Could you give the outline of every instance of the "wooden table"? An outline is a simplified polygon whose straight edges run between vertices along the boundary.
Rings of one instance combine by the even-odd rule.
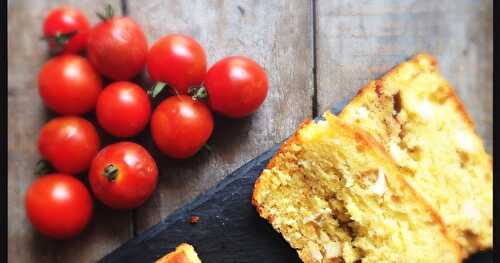
[[[37,72],[48,58],[46,44],[39,40],[43,19],[49,9],[64,3],[83,9],[93,23],[98,22],[94,12],[102,7],[102,1],[80,0],[55,1],[8,0],[8,201],[8,262],[94,262],[126,241],[154,224],[213,185],[230,172],[288,136],[305,118],[317,115],[354,92],[370,80],[378,77],[399,62],[418,52],[429,52],[438,58],[443,73],[456,88],[476,122],[478,132],[483,136],[487,150],[492,152],[492,65],[493,58],[492,27],[492,0],[477,1],[471,0],[417,1],[397,0],[351,1],[335,0],[265,0],[215,1],[155,0],[151,1],[113,0],[109,2],[142,25],[151,43],[163,35],[177,32],[192,35],[205,47],[209,64],[229,55],[242,54],[249,56],[265,67],[269,75],[270,92],[264,104],[253,116],[240,120],[216,119],[216,126],[211,143],[214,151],[203,151],[190,160],[173,161],[158,154],[147,135],[149,131],[134,139],[144,144],[152,150],[161,169],[160,183],[153,197],[142,208],[127,212],[114,212],[96,202],[95,218],[86,231],[76,239],[62,242],[50,241],[34,231],[25,217],[23,201],[25,191],[34,179],[33,168],[39,157],[36,145],[39,128],[54,115],[46,110],[38,96],[37,85]]]

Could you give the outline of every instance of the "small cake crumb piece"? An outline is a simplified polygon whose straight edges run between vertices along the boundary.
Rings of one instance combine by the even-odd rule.
[[[341,248],[339,243],[337,242],[329,242],[324,246],[326,254],[326,258],[330,259],[339,257],[341,254]]]
[[[322,261],[323,257],[319,248],[316,243],[310,242],[308,243],[309,251],[309,252],[312,258],[317,261],[320,262]]]
[[[385,176],[382,168],[379,168],[378,171],[378,176],[377,180],[373,186],[372,188],[372,192],[376,194],[381,196],[382,195],[386,192],[387,188],[385,178]]]

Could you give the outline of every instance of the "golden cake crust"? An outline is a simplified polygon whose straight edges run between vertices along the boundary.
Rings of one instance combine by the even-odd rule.
[[[395,66],[391,69],[378,80],[374,80],[366,85],[356,93],[356,95],[352,98],[350,103],[344,107],[342,111],[337,115],[342,118],[343,113],[353,104],[359,103],[359,101],[364,99],[365,94],[370,92],[374,85],[376,90],[380,90],[382,87],[382,83],[389,77],[396,76],[400,74],[400,73],[406,65],[403,63],[414,63],[419,65],[427,70],[436,71],[438,63],[435,57],[427,53],[420,53],[415,55],[412,59],[399,64]],[[472,129],[475,129],[475,124],[473,120],[465,108],[465,105],[461,99],[457,95],[453,87],[448,83],[449,88],[450,86],[448,97],[454,101],[456,105],[458,111],[463,117],[464,121],[466,121]]]

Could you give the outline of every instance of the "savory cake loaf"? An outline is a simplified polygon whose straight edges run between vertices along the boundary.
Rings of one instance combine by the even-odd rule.
[[[183,243],[178,246],[177,246],[175,251],[169,253],[163,257],[157,260],[155,263],[201,263],[200,259],[199,259],[197,254],[192,246],[186,243]]]
[[[346,125],[328,111],[324,116],[325,120],[317,122],[306,122],[300,128],[282,147],[256,181],[253,194],[253,203],[261,216],[269,221],[298,252],[301,259],[306,263],[351,262],[460,262],[463,256],[457,244],[447,237],[445,228],[439,217],[433,210],[403,179],[407,171],[400,169],[378,144],[364,132]]]
[[[358,94],[343,110],[339,116],[343,121],[361,128],[375,137],[378,142],[382,144],[399,166],[406,171],[405,178],[419,194],[425,198],[443,219],[451,236],[458,241],[468,253],[487,248],[492,247],[492,217],[493,211],[492,158],[485,151],[481,140],[474,130],[473,122],[465,110],[463,105],[447,82],[437,70],[435,58],[421,53],[409,61],[399,65],[379,80],[372,82],[363,89]]]

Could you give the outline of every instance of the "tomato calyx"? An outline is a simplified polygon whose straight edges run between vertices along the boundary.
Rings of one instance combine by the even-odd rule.
[[[205,87],[201,85],[202,86],[198,86],[190,87],[188,90],[188,94],[195,100],[205,101],[208,97],[208,93],[206,88]]]
[[[106,166],[102,175],[106,177],[109,182],[111,182],[115,181],[118,176],[118,168],[117,168],[112,164],[110,164]]]
[[[47,160],[41,159],[36,163],[35,170],[35,175],[39,176],[53,172],[55,170],[52,166]]]
[[[114,15],[115,13],[113,8],[111,4],[106,4],[104,8],[104,13],[96,12],[97,16],[103,21],[105,21],[110,19],[115,16]]]
[[[55,35],[51,36],[43,36],[42,39],[51,42],[55,43],[55,47],[50,50],[55,54],[62,52],[67,42],[79,32],[76,29],[75,31],[67,32],[68,33],[57,32]]]

